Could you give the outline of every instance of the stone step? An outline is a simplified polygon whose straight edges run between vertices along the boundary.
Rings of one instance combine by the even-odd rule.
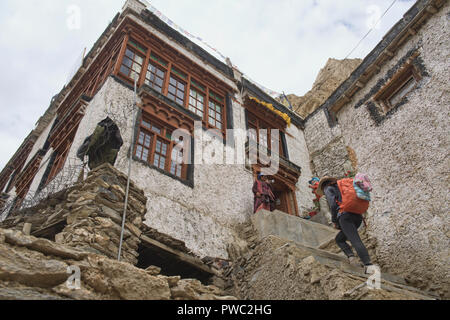
[[[367,279],[372,275],[364,274],[364,268],[350,265],[347,258],[343,255],[331,253],[320,249],[307,246],[291,241],[285,244],[284,246],[294,246],[305,252],[305,256],[309,254],[315,258],[320,263],[327,266],[338,269],[345,273],[350,274],[361,279],[362,278]],[[405,280],[398,276],[381,272],[381,286],[385,289],[398,292],[405,291],[419,299],[424,300],[432,300],[439,299],[439,296],[429,292],[422,291],[416,288],[408,286]]]
[[[251,218],[259,239],[261,239],[269,235],[273,235],[290,241],[294,241],[300,244],[311,247],[318,248],[336,237],[338,231],[334,229],[324,225],[306,220],[298,217],[289,215],[280,211],[276,210],[272,212],[261,210]]]

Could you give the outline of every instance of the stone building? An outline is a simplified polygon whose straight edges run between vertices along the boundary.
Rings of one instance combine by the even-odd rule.
[[[145,224],[184,243],[192,252],[202,257],[228,258],[227,245],[245,242],[239,234],[239,226],[248,222],[252,212],[253,195],[251,189],[256,175],[264,166],[261,162],[250,164],[236,156],[251,151],[252,141],[280,156],[278,173],[274,174],[278,210],[297,217],[312,205],[313,198],[307,182],[314,176],[332,175],[340,177],[348,170],[368,173],[374,185],[374,198],[368,214],[368,234],[377,240],[377,260],[390,272],[411,277],[420,286],[448,292],[449,225],[448,214],[448,119],[449,3],[444,0],[418,0],[356,69],[321,106],[311,104],[316,109],[304,119],[273,99],[230,64],[223,63],[166,24],[137,0],[128,0],[83,61],[83,65],[71,81],[52,101],[49,108],[0,175],[1,203],[7,208],[18,208],[74,183],[79,179],[83,161],[77,159],[77,151],[99,122],[108,117],[115,122],[124,141],[115,164],[116,169],[127,174],[130,153],[132,157],[132,178],[148,199]],[[258,129],[249,133],[247,142],[228,130]],[[138,111],[134,107],[134,80],[137,76]],[[234,164],[224,164],[224,160],[234,153]],[[182,128],[189,136],[176,136]]]
[[[450,53],[449,18],[450,11],[448,1],[417,1],[401,21],[397,23],[351,75],[329,98],[319,109],[306,118],[305,135],[314,171],[320,176],[327,174],[340,175],[344,169],[368,173],[374,185],[374,198],[368,213],[368,231],[377,241],[377,259],[384,268],[394,273],[406,275],[415,282],[431,283],[449,293],[449,239],[450,235],[448,178],[449,160],[449,112],[450,98],[448,86]]]
[[[256,143],[280,155],[279,172],[274,176],[278,210],[297,216],[310,205],[311,197],[306,181],[311,177],[309,156],[303,134],[303,120],[242,76],[238,70],[220,61],[165,23],[138,1],[127,1],[121,13],[117,15],[85,58],[82,66],[72,80],[53,100],[49,108],[34,130],[1,173],[0,187],[15,209],[72,184],[79,178],[82,162],[77,157],[77,151],[88,136],[92,135],[98,123],[108,117],[118,126],[124,142],[114,166],[127,174],[129,153],[133,156],[131,178],[144,190],[148,200],[146,222],[149,226],[185,242],[192,251],[200,256],[227,257],[226,247],[230,243],[240,241],[235,227],[248,220],[253,211],[253,197],[252,188],[255,175],[261,170],[261,164],[250,165],[244,158],[245,141],[239,141],[239,130],[266,129],[266,132],[255,130],[252,137]],[[136,75],[139,111],[135,122],[134,91],[134,79]],[[183,129],[188,136],[176,137],[177,129]],[[133,139],[136,143],[130,148]]]

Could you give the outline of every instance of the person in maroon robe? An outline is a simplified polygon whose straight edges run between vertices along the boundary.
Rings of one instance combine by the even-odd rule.
[[[260,210],[275,211],[275,198],[272,187],[268,180],[268,177],[261,174],[259,174],[257,179],[254,184],[252,189],[254,196],[254,214]]]

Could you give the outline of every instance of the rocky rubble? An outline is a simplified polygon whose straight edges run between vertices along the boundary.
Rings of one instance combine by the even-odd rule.
[[[240,299],[251,300],[409,300],[432,299],[436,298],[406,285],[402,279],[383,273],[380,290],[371,290],[366,284],[369,275],[364,275],[360,269],[350,266],[342,255],[303,246],[271,235],[258,242],[254,228],[249,224],[243,228],[243,236],[250,242],[246,249],[229,246],[229,251],[233,264],[226,272],[233,286],[226,291]],[[333,250],[333,245],[329,244],[327,248]]]
[[[53,242],[46,239],[40,239],[30,236],[26,236],[20,231],[0,229],[0,300],[10,299],[19,300],[59,300],[63,299],[88,300],[229,300],[236,299],[226,295],[219,289],[213,286],[204,286],[196,279],[180,279],[180,277],[167,277],[159,274],[160,268],[150,267],[146,270],[139,269],[128,263],[110,259],[104,256],[91,253]],[[66,283],[70,275],[67,270],[69,266],[76,266],[80,268],[81,274],[81,284],[80,289],[69,289]]]
[[[59,243],[64,244],[90,252],[105,255],[110,258],[117,258],[120,239],[126,187],[127,183],[127,177],[109,164],[105,164],[88,173],[87,179],[76,185],[51,196],[36,207],[27,209],[16,214],[4,221],[1,227],[22,230],[25,224],[31,224],[31,234],[46,237]],[[141,229],[146,211],[146,198],[143,191],[138,188],[131,181],[128,203],[122,255],[122,259],[134,265],[136,264],[138,255],[137,251],[140,241]]]

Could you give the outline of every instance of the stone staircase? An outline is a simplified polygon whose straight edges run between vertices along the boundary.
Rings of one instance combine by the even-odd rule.
[[[241,227],[241,237],[248,242],[248,247],[244,249],[230,248],[230,257],[233,262],[232,266],[225,273],[232,281],[234,285],[227,292],[241,299],[258,300],[323,300],[357,300],[361,299],[378,300],[434,300],[440,298],[428,292],[424,292],[408,285],[403,278],[382,272],[380,281],[381,289],[372,289],[367,285],[370,275],[364,274],[363,268],[356,267],[349,264],[347,258],[342,254],[323,250],[319,248],[333,248],[331,244],[336,234],[336,230],[323,225],[279,212],[269,212],[261,211],[252,217],[252,221]]]

